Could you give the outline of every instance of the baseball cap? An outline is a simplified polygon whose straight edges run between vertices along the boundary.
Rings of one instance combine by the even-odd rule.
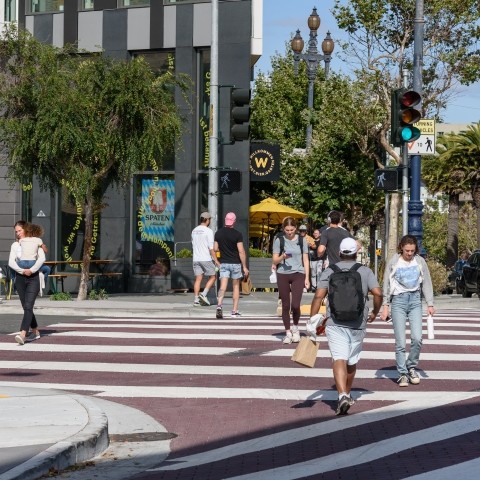
[[[231,226],[235,223],[236,219],[236,217],[235,213],[231,212],[228,212],[225,218],[225,225],[227,226]]]
[[[352,238],[344,238],[340,244],[340,253],[348,255],[356,253],[358,249],[358,246],[356,240]]]
[[[305,225],[301,225],[299,228],[299,230],[303,231],[307,231],[307,226]]]
[[[201,212],[200,218],[206,219],[210,219],[211,218],[211,214],[207,211],[206,211],[202,213]]]

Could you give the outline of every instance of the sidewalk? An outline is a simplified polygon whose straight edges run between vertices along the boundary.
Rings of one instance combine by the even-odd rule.
[[[62,391],[36,389],[25,387],[0,386],[0,480],[34,480],[54,469],[59,470],[92,458],[103,452],[108,446],[108,436],[117,433],[125,435],[135,432],[156,433],[162,442],[161,449],[166,458],[168,454],[168,432],[152,418],[137,410],[114,403]],[[170,317],[175,314],[181,317],[215,317],[215,307],[193,307],[193,293],[183,294],[139,295],[126,294],[112,295],[108,300],[68,301],[52,301],[47,297],[37,298],[35,311],[40,315],[91,316],[126,317],[142,318],[147,315],[157,317]],[[277,293],[254,292],[240,299],[240,309],[246,317],[265,316],[277,316]],[[477,297],[465,299],[457,295],[446,295],[436,298],[436,309],[479,309],[480,303]],[[17,296],[0,304],[0,314],[11,314],[20,315],[22,310]],[[304,294],[301,310],[307,313],[313,294]],[[230,309],[231,295],[225,299],[225,310]]]

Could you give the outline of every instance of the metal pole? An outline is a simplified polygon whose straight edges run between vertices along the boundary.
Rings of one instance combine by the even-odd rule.
[[[421,155],[412,155],[410,162],[412,178],[410,201],[408,205],[409,209],[409,219],[408,228],[409,234],[414,235],[418,241],[420,252],[425,253],[422,245],[423,235],[422,214],[423,216],[423,204],[420,199],[421,175]],[[424,27],[424,4],[423,0],[416,0],[415,8],[416,8],[414,27],[414,55],[413,78],[413,89],[421,95],[423,90],[422,79],[423,49]]]
[[[403,235],[408,235],[408,205],[409,199],[408,176],[408,169],[409,165],[408,150],[407,144],[404,143],[402,147],[402,229]],[[402,73],[403,75],[403,86],[408,89],[408,70],[404,69]]]
[[[219,86],[218,75],[218,0],[211,0],[212,23],[211,28],[211,50],[210,73],[210,101],[209,156],[208,204],[209,211],[212,217],[210,225],[213,231],[217,231],[218,219],[218,198],[217,194],[218,184],[218,148],[219,144],[218,135],[219,108],[218,107]]]
[[[309,112],[310,116],[306,131],[306,148],[308,152],[311,146],[312,140],[312,132],[313,132],[311,120],[311,116],[313,112],[314,90],[314,77],[313,79],[309,72],[308,75],[309,80],[308,87],[308,96],[307,105]]]

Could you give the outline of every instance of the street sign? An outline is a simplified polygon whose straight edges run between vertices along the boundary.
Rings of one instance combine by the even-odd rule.
[[[435,154],[435,119],[422,119],[413,126],[417,127],[420,130],[421,134],[420,138],[413,142],[407,142],[408,150],[408,154],[413,155],[417,154],[422,155]]]

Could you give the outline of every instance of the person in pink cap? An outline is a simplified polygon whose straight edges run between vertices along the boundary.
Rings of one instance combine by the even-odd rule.
[[[248,277],[249,274],[246,263],[246,255],[241,232],[235,229],[236,215],[232,212],[228,212],[225,218],[225,226],[216,231],[214,238],[214,248],[215,252],[220,252],[220,287],[218,291],[217,301],[216,318],[223,319],[223,309],[222,305],[229,278],[232,278],[233,300],[233,307],[231,313],[232,318],[241,316],[238,307],[240,295],[240,282],[243,276]]]

